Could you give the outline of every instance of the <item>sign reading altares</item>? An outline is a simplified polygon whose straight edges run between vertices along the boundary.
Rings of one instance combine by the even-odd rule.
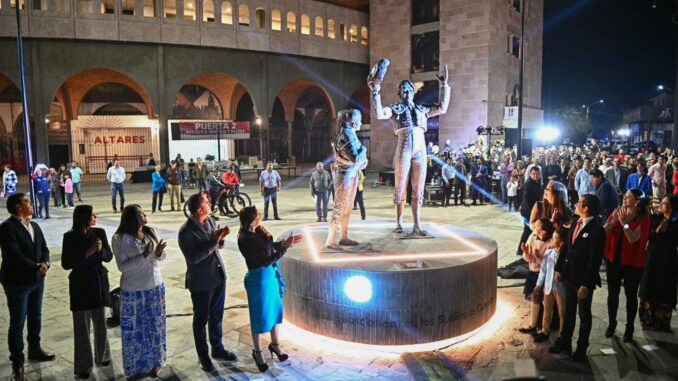
[[[171,123],[172,127],[173,140],[187,140],[210,139],[250,139],[250,121],[182,121],[177,123]]]

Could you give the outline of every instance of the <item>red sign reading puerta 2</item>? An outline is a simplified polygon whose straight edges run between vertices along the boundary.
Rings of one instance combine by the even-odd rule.
[[[127,135],[123,136],[118,136],[112,135],[114,136],[96,136],[94,139],[94,144],[142,144],[146,143],[146,136]]]

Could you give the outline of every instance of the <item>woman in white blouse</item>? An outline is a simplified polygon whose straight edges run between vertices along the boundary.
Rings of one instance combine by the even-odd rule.
[[[133,204],[125,207],[121,216],[120,224],[112,239],[112,248],[121,276],[120,284],[121,292],[121,332],[124,372],[127,377],[143,376],[148,375],[156,377],[166,358],[165,290],[158,262],[166,257],[165,251],[166,243],[160,239],[154,229],[147,226],[146,216],[139,205]]]

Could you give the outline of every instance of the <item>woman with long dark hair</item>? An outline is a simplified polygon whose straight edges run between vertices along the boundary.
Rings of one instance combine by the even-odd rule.
[[[609,323],[605,333],[606,337],[613,337],[617,323],[616,319],[619,303],[619,295],[623,281],[626,300],[626,311],[627,321],[623,339],[625,343],[633,341],[634,323],[638,308],[638,290],[645,266],[646,250],[650,228],[650,219],[643,191],[635,187],[625,193],[621,207],[616,209],[609,217],[605,225],[606,234],[605,259],[608,289],[608,296],[607,300]]]
[[[669,331],[672,313],[676,306],[677,302],[676,275],[678,271],[678,196],[671,195],[663,198],[659,206],[659,213],[652,216],[649,240],[647,248],[646,265],[641,282],[639,292],[640,301],[639,316],[643,329],[650,329],[660,331]]]
[[[105,230],[96,227],[96,216],[91,205],[78,205],[73,211],[73,224],[71,230],[63,234],[61,265],[66,270],[71,270],[69,282],[70,307],[73,318],[74,348],[74,373],[78,379],[88,379],[94,365],[106,366],[110,364],[110,350],[106,332],[105,307],[112,305],[109,291],[108,270],[103,266],[103,262],[110,262],[113,257]],[[91,324],[93,326],[94,336],[94,357],[93,359],[89,333]]]
[[[147,217],[139,205],[133,204],[125,207],[122,212],[120,223],[112,239],[112,247],[121,276],[120,284],[121,294],[121,335],[124,372],[127,378],[149,374],[155,378],[166,359],[165,289],[158,262],[166,257],[165,249],[166,243],[160,239],[154,229],[147,226]]]
[[[545,218],[551,221],[555,229],[559,229],[570,222],[572,217],[572,213],[570,209],[567,205],[567,190],[564,184],[551,180],[547,184],[544,190],[543,200],[536,202],[532,209],[530,219],[530,224],[533,230],[537,220]]]
[[[277,242],[273,241],[273,237],[261,224],[261,213],[253,206],[242,208],[240,214],[241,227],[238,236],[238,247],[246,262],[248,269],[244,282],[247,293],[251,328],[254,347],[252,354],[257,367],[261,372],[265,372],[268,368],[261,349],[260,335],[270,331],[271,343],[268,347],[272,357],[275,354],[279,361],[286,361],[289,356],[281,351],[278,330],[283,315],[282,301],[285,285],[276,262],[284,255],[289,247],[301,241],[301,235],[291,235],[285,239]]]

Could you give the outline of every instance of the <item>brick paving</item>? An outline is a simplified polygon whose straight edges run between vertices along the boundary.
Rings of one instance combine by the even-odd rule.
[[[620,338],[604,339],[603,332],[606,326],[606,290],[596,290],[593,306],[593,329],[588,364],[580,364],[548,354],[549,343],[537,344],[516,330],[529,318],[529,304],[522,299],[520,281],[499,279],[498,297],[501,314],[499,324],[462,343],[438,351],[407,355],[356,349],[309,340],[284,329],[282,344],[291,357],[287,363],[268,362],[271,368],[266,374],[259,374],[250,354],[252,348],[243,280],[246,268],[235,241],[238,224],[235,219],[222,219],[221,223],[229,225],[232,231],[221,254],[227,267],[228,279],[224,334],[225,347],[238,353],[240,360],[234,364],[215,363],[219,374],[209,376],[198,368],[191,330],[191,304],[189,292],[183,288],[185,263],[176,243],[177,229],[185,219],[180,212],[149,213],[149,222],[168,243],[168,255],[161,268],[166,286],[168,360],[160,375],[164,380],[239,380],[262,379],[291,380],[409,380],[444,379],[492,380],[521,375],[535,362],[538,372],[552,380],[678,379],[678,339],[674,334],[643,332],[636,321],[636,344],[622,344]],[[28,362],[26,366],[27,378],[31,380],[72,380],[73,360],[72,319],[68,306],[68,274],[60,266],[61,236],[70,227],[72,210],[53,208],[51,220],[39,220],[50,248],[52,265],[47,278],[43,306],[42,343],[46,349],[57,354],[57,360],[47,363]],[[516,260],[515,250],[521,230],[519,217],[496,206],[460,207],[441,208],[427,205],[422,213],[425,221],[455,224],[490,236],[499,243],[499,266]],[[266,226],[276,235],[292,227],[316,221],[315,210],[304,180],[299,180],[297,186],[283,191],[279,198],[282,221],[267,221]],[[83,183],[83,199],[94,206],[99,225],[107,230],[110,239],[120,217],[111,212],[109,187],[104,182]],[[393,219],[390,189],[365,187],[368,219]],[[112,354],[112,367],[95,369],[90,379],[103,380],[123,379],[119,328],[108,330]],[[139,203],[149,212],[151,199],[150,184],[126,184],[127,203]],[[12,368],[8,360],[7,337],[4,333],[0,335],[0,379],[8,379]],[[4,330],[8,325],[6,298],[0,297],[0,326]],[[111,285],[117,285],[120,273],[112,262],[108,266]],[[257,184],[250,181],[244,190],[254,196]],[[614,348],[616,355],[603,355],[600,348]],[[619,326],[624,327],[624,312],[619,312]],[[260,197],[252,197],[257,206],[262,204]],[[2,208],[0,218],[7,218],[7,211]],[[678,320],[674,318],[673,329],[678,329]],[[654,345],[656,349],[648,350],[645,345]]]

